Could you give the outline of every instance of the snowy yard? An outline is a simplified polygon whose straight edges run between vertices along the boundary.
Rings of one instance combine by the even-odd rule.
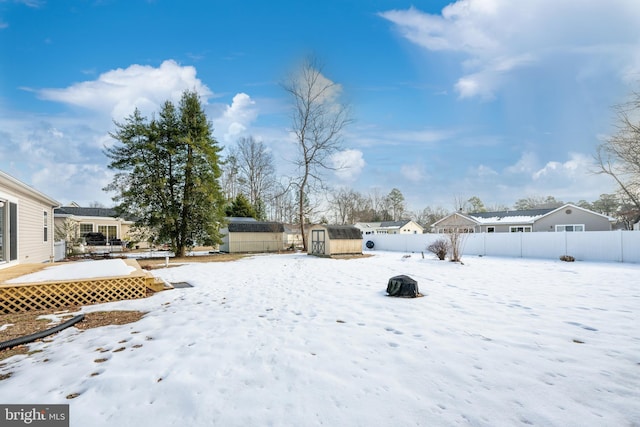
[[[640,425],[640,265],[468,257],[463,259],[464,265],[389,252],[376,252],[374,257],[349,260],[322,259],[299,254],[257,256],[227,263],[196,263],[152,272],[170,282],[188,282],[195,287],[162,292],[146,299],[85,307],[84,312],[116,309],[149,311],[139,323],[90,329],[82,333],[71,327],[52,337],[52,341],[32,344],[31,349],[43,351],[5,360],[0,373],[14,372],[11,377],[0,382],[0,403],[70,403],[71,426],[368,426],[636,426]],[[385,296],[387,279],[403,273],[417,280],[424,298],[400,299]]]

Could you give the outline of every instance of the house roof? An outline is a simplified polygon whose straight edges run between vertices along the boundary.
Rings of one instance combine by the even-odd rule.
[[[248,232],[269,233],[280,233],[284,232],[284,227],[282,223],[272,222],[244,221],[237,222],[230,222],[228,225],[228,232]]]
[[[468,213],[466,216],[470,217],[480,224],[490,224],[497,223],[516,224],[531,223],[557,209],[555,208],[547,208],[545,209],[540,209],[505,211]]]
[[[362,234],[360,230],[356,227],[347,225],[325,225],[323,226],[327,231],[328,235],[330,239],[343,240],[358,240],[362,239]]]
[[[569,208],[576,209],[606,218],[611,222],[616,220],[611,217],[570,204],[566,204],[556,208],[550,208],[523,210],[513,210],[490,212],[483,212],[467,213],[457,212],[446,217],[434,223],[433,227],[453,215],[458,215],[476,223],[481,225],[514,224],[532,224],[541,218],[563,209]]]
[[[115,218],[119,216],[115,209],[107,208],[75,207],[64,206],[55,209],[54,214],[69,215],[91,217],[106,217]]]
[[[406,224],[409,221],[384,221],[380,223],[380,227],[389,228],[399,228]]]
[[[393,221],[371,222],[360,222],[355,224],[356,227],[363,228],[374,228],[378,229],[380,228],[397,229],[401,228],[412,221],[410,220],[402,220],[398,221]],[[416,223],[416,225],[420,225]]]

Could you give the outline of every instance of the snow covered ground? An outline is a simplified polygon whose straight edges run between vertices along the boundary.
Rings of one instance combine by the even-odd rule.
[[[226,263],[190,264],[153,272],[169,282],[189,281],[194,287],[161,292],[147,299],[84,307],[85,312],[107,310],[143,310],[149,313],[139,322],[121,326],[109,326],[81,332],[71,327],[54,336],[50,342],[32,344],[31,348],[42,352],[7,359],[0,373],[14,372],[11,377],[0,382],[0,403],[70,403],[71,426],[458,426],[640,426],[640,265],[468,257],[463,259],[464,265],[396,253],[376,253],[373,257],[349,260],[315,258],[303,254],[263,255]],[[402,273],[417,279],[424,298],[409,299],[385,297],[387,279]]]

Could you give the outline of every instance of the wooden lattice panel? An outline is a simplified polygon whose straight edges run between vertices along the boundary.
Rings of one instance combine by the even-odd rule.
[[[143,275],[62,282],[49,282],[34,284],[10,286],[4,285],[0,288],[0,313],[12,313],[25,311],[46,309],[69,306],[76,306],[122,300],[141,298],[146,297],[146,288],[147,278]]]

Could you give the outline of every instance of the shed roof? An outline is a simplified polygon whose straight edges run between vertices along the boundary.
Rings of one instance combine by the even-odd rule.
[[[282,223],[272,222],[257,222],[259,221],[251,222],[244,221],[240,222],[230,222],[228,225],[228,232],[267,233],[280,233],[284,232],[284,227]]]
[[[353,226],[345,225],[325,225],[324,228],[326,229],[330,239],[343,240],[358,240],[362,239],[362,232],[357,228]]]

